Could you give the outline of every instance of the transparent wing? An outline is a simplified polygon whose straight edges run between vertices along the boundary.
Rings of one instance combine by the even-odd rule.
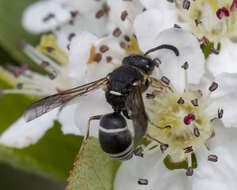
[[[26,122],[30,121],[64,104],[76,97],[83,95],[91,91],[99,88],[105,86],[108,82],[108,81],[107,77],[95,81],[78,87],[77,87],[64,91],[58,93],[44,98],[34,103],[26,110],[24,114],[24,118]]]
[[[131,111],[132,115],[130,116],[133,122],[135,134],[135,139],[136,141],[140,141],[142,139],[146,132],[148,123],[148,117],[145,110],[144,103],[142,97],[141,90],[140,86],[136,86],[129,94],[127,99],[126,102],[127,109]]]

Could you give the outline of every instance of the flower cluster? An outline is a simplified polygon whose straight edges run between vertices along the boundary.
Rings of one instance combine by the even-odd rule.
[[[124,57],[131,54],[142,54],[150,49],[163,44],[168,44],[176,47],[179,52],[179,56],[174,55],[171,51],[164,49],[149,54],[150,58],[159,62],[159,66],[152,74],[162,85],[157,87],[152,86],[143,95],[144,104],[149,118],[148,130],[145,136],[149,143],[140,147],[134,152],[135,156],[130,160],[122,163],[117,173],[114,185],[114,190],[135,189],[191,189],[209,188],[235,189],[236,181],[235,160],[236,152],[234,148],[237,122],[235,109],[237,93],[235,86],[237,82],[237,68],[235,64],[235,48],[237,48],[235,41],[237,25],[236,14],[237,0],[201,0],[192,1],[184,0],[163,1],[151,0],[116,0],[91,0],[87,1],[59,0],[50,0],[36,2],[26,10],[23,16],[23,26],[29,31],[35,33],[44,33],[38,47],[33,47],[25,41],[21,41],[19,46],[22,51],[44,70],[46,74],[40,74],[29,70],[25,64],[20,68],[9,66],[0,69],[1,75],[17,88],[0,90],[1,95],[12,93],[20,93],[36,96],[45,96],[102,78],[119,66]],[[112,112],[112,108],[106,103],[103,90],[99,90],[94,93],[84,97],[74,104],[68,103],[61,109],[57,109],[27,124],[20,118],[0,136],[0,142],[6,145],[20,148],[36,142],[53,123],[56,118],[61,122],[63,133],[85,134],[87,121],[90,116]],[[172,163],[178,165],[182,162],[188,162],[185,170],[168,170],[162,161],[167,158]],[[206,45],[213,43],[210,56],[206,60],[199,43]],[[91,135],[97,136],[97,123],[93,122]],[[193,155],[197,161],[197,167],[193,166]]]

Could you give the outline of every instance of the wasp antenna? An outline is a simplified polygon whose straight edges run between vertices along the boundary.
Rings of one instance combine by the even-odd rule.
[[[162,49],[167,49],[171,50],[176,54],[174,55],[179,56],[179,52],[177,48],[175,46],[167,44],[163,44],[161,45],[156,47],[149,50],[144,54],[145,56],[152,52]]]

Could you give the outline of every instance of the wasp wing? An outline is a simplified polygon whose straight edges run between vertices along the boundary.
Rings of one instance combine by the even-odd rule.
[[[131,111],[131,116],[130,116],[133,122],[135,134],[135,139],[136,141],[140,141],[145,134],[147,129],[148,123],[148,117],[145,110],[144,103],[142,98],[141,89],[139,85],[135,87],[134,88],[129,94],[127,98],[126,103],[127,109]]]
[[[58,93],[44,98],[34,103],[25,111],[24,116],[25,121],[27,122],[37,118],[38,117],[66,103],[74,98],[85,94],[91,91],[99,88],[107,84],[109,82],[108,81],[107,77],[95,81],[78,87],[77,87],[67,90]]]

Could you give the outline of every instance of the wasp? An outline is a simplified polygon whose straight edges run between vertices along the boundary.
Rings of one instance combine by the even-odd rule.
[[[111,157],[118,160],[129,160],[133,155],[133,148],[134,144],[131,132],[128,128],[126,118],[132,120],[135,134],[135,142],[139,141],[144,137],[148,125],[149,119],[145,110],[142,94],[146,91],[149,86],[155,83],[160,83],[160,81],[150,76],[157,65],[157,60],[149,58],[147,55],[152,52],[162,49],[168,49],[174,52],[176,56],[179,56],[179,51],[175,46],[164,44],[147,51],[144,55],[139,55],[137,54],[124,57],[121,65],[103,78],[90,83],[67,90],[58,93],[44,98],[34,103],[25,111],[24,116],[26,123],[60,106],[64,105],[76,97],[88,94],[89,93],[100,88],[105,89],[105,97],[107,101],[112,107],[114,112],[103,115],[98,115],[90,117],[88,121],[87,133],[84,138],[84,142],[86,142],[89,136],[90,122],[93,120],[100,120],[99,125],[99,140],[102,150]]]

